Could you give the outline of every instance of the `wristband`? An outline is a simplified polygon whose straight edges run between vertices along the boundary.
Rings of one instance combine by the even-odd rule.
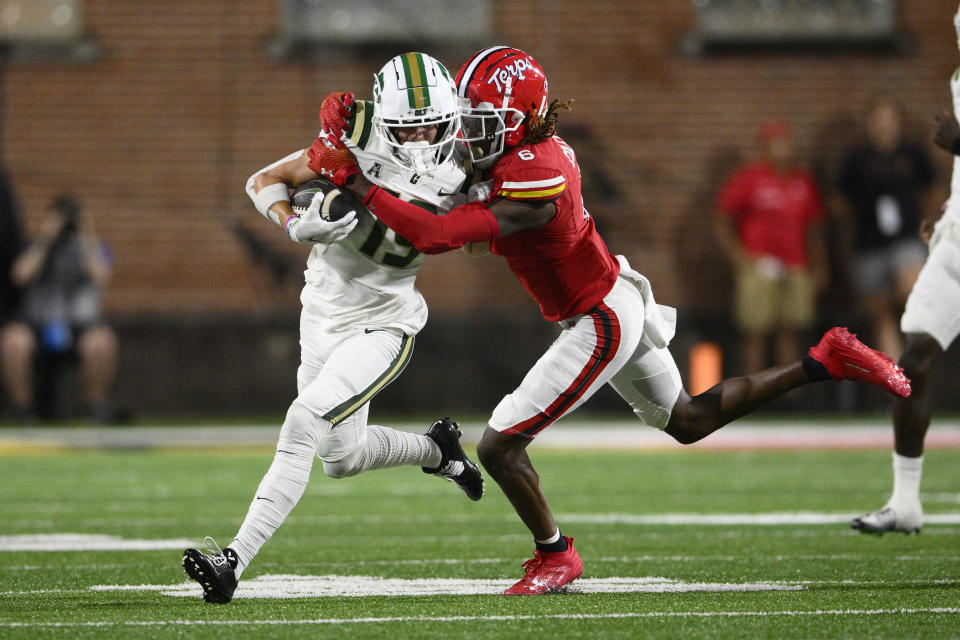
[[[951,145],[950,150],[951,154],[956,156],[960,156],[960,133],[954,139]]]
[[[257,210],[268,219],[280,226],[279,218],[276,213],[270,211],[270,207],[277,202],[282,201],[290,202],[290,199],[287,185],[283,183],[275,183],[264,187],[255,194],[252,199]]]
[[[300,219],[300,215],[295,214],[288,217],[283,226],[285,232],[290,238],[290,233],[289,228],[291,221]]]

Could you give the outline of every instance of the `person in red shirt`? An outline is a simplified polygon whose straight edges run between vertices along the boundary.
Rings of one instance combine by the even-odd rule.
[[[804,360],[724,382],[693,398],[683,390],[678,368],[667,348],[675,330],[675,309],[656,304],[649,281],[631,268],[624,257],[610,255],[582,201],[575,152],[555,134],[557,110],[566,105],[547,101],[547,79],[541,67],[528,53],[502,45],[477,52],[460,69],[456,81],[463,102],[464,140],[474,169],[482,170],[485,180],[471,189],[482,197],[436,217],[350,174],[351,159],[347,150],[320,147],[313,161],[338,183],[353,179],[349,187],[377,217],[425,254],[488,243],[490,252],[504,257],[515,276],[538,303],[545,318],[559,323],[562,333],[519,384],[494,410],[478,446],[478,457],[505,494],[533,536],[536,547],[533,558],[524,563],[525,576],[504,592],[508,595],[531,595],[558,592],[582,574],[582,563],[571,538],[560,534],[526,449],[538,433],[585,402],[603,385],[608,383],[626,400],[640,420],[664,431],[682,443],[692,443],[793,388],[819,380],[860,379],[901,395],[909,394],[909,381],[888,357],[863,345],[845,329],[832,328]],[[350,114],[341,109],[337,118],[324,117],[324,128],[336,135]]]
[[[756,139],[762,150],[761,157],[736,171],[718,191],[716,229],[722,247],[736,272],[735,321],[743,336],[743,369],[747,371],[759,370],[769,363],[768,345],[773,338],[776,365],[794,361],[800,353],[801,333],[811,327],[815,318],[816,291],[826,283],[826,267],[820,223],[823,216],[822,202],[813,176],[796,163],[794,139],[790,125],[781,121],[769,121],[759,126]]]

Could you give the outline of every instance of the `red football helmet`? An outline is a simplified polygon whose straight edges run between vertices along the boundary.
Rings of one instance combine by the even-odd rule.
[[[463,128],[461,140],[467,144],[475,165],[485,168],[493,164],[507,146],[517,146],[526,135],[529,121],[532,117],[545,115],[547,108],[548,85],[545,72],[532,56],[518,49],[505,46],[496,46],[474,53],[460,69],[456,77],[457,93],[460,98]]]

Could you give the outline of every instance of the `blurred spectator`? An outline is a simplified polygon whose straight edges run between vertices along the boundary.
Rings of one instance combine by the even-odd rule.
[[[743,336],[743,370],[758,371],[772,364],[784,364],[801,358],[802,333],[811,327],[815,319],[816,292],[826,282],[826,268],[820,221],[823,215],[821,198],[811,173],[799,165],[796,159],[794,137],[790,125],[779,120],[761,124],[757,132],[758,158],[735,172],[720,189],[717,198],[716,230],[721,246],[733,265],[736,279],[735,320]],[[769,363],[770,341],[775,345],[773,363]]]
[[[12,188],[4,174],[0,171],[0,325],[4,324],[10,317],[16,308],[18,299],[18,289],[13,283],[11,276],[12,264],[22,249],[21,244],[22,239],[16,202]]]
[[[11,318],[17,307],[19,296],[19,288],[14,285],[11,276],[11,268],[14,261],[22,249],[22,238],[16,201],[13,190],[4,173],[0,171],[0,336],[6,324]],[[0,367],[3,367],[2,353],[0,353]]]
[[[931,160],[921,144],[907,139],[904,134],[904,114],[902,106],[890,96],[879,96],[871,101],[865,113],[865,139],[846,153],[841,165],[838,184],[840,196],[834,203],[840,218],[853,227],[852,283],[868,317],[873,340],[878,348],[897,358],[903,349],[898,324],[900,313],[926,257],[926,247],[919,238],[919,223],[928,207],[935,176]]]
[[[38,235],[12,265],[12,281],[23,288],[22,304],[16,320],[5,327],[1,339],[3,376],[16,418],[26,423],[34,419],[37,406],[34,389],[36,362],[43,357],[69,356],[78,358],[85,409],[89,418],[99,422],[112,422],[113,416],[107,394],[114,378],[117,347],[115,333],[102,321],[100,298],[102,289],[111,274],[112,258],[106,246],[95,234],[92,221],[73,197],[63,196],[52,202]]]

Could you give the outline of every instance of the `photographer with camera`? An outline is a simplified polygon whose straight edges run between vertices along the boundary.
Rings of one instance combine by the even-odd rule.
[[[105,243],[96,236],[91,219],[73,196],[63,195],[54,200],[37,236],[13,264],[10,275],[14,283],[23,288],[23,300],[17,319],[6,326],[0,339],[2,351],[3,377],[16,421],[28,423],[34,421],[38,406],[47,407],[52,414],[63,414],[62,407],[49,407],[48,398],[35,398],[35,367],[38,362],[55,366],[68,358],[78,361],[87,418],[97,422],[112,422],[113,414],[107,395],[115,375],[117,343],[113,330],[104,323],[101,316],[101,291],[112,273],[112,257]]]

